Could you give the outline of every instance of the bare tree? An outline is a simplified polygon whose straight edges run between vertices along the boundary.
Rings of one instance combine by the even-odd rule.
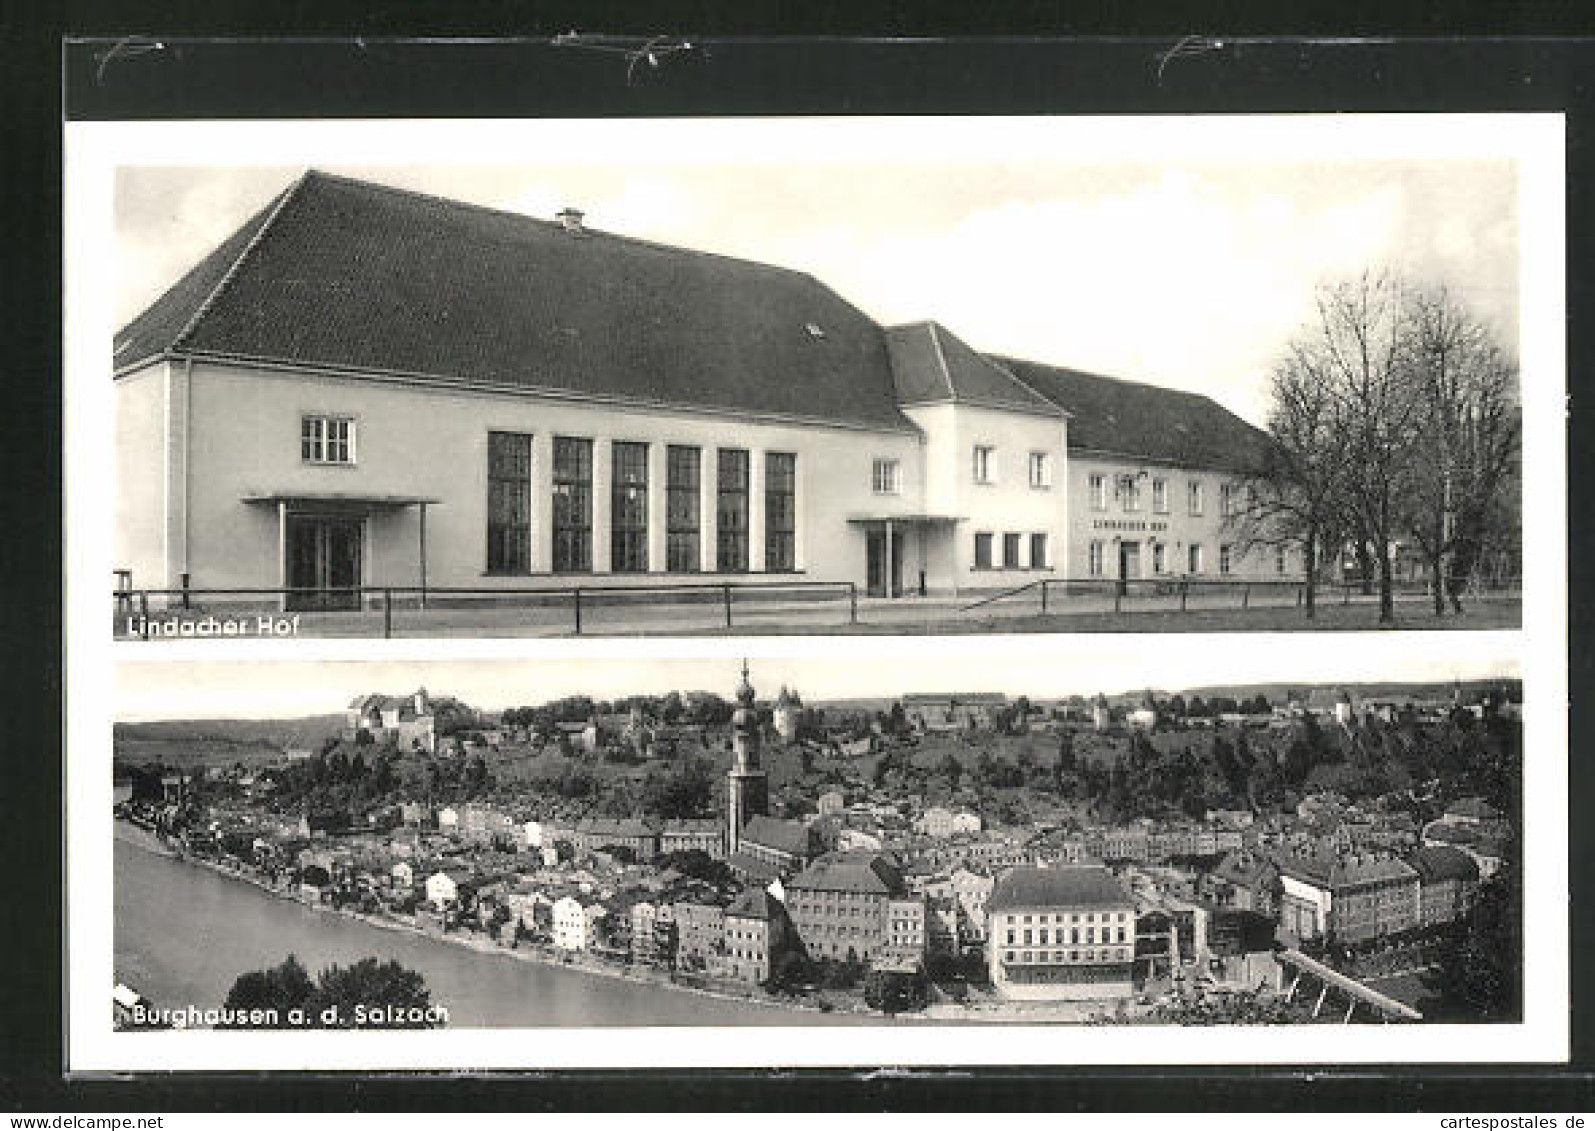
[[[1378,573],[1380,623],[1394,621],[1392,550],[1403,517],[1399,503],[1419,409],[1407,370],[1402,281],[1389,271],[1368,271],[1356,278],[1319,287],[1315,318],[1291,344],[1275,371],[1270,429],[1274,439],[1273,468],[1260,490],[1252,492],[1255,529],[1294,539],[1311,547],[1305,556],[1309,571],[1316,572],[1318,549],[1350,541]]]
[[[1406,311],[1406,373],[1417,408],[1418,429],[1409,456],[1402,492],[1404,526],[1425,559],[1431,579],[1434,615],[1443,615],[1448,597],[1456,613],[1462,612],[1461,591],[1477,568],[1497,529],[1514,509],[1503,496],[1515,481],[1522,419],[1517,397],[1517,371],[1487,327],[1442,287],[1411,294]]]
[[[1342,544],[1347,524],[1343,498],[1348,477],[1346,434],[1338,422],[1338,403],[1331,390],[1330,358],[1315,335],[1294,340],[1270,375],[1271,406],[1267,423],[1269,441],[1254,472],[1244,483],[1243,504],[1230,521],[1230,529],[1248,551],[1255,546],[1298,549],[1303,564],[1305,616],[1315,616],[1317,586],[1324,549]]]

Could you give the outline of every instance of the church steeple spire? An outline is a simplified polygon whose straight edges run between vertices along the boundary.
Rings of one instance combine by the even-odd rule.
[[[727,778],[727,818],[726,841],[728,855],[738,850],[741,830],[752,816],[768,814],[768,780],[759,760],[759,725],[755,692],[750,681],[748,663],[744,658],[741,670],[741,679],[735,693],[738,704],[731,717],[733,764]]]

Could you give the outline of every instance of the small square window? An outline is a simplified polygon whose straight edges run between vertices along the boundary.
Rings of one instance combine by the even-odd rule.
[[[306,462],[326,464],[350,465],[355,462],[355,423],[351,418],[317,415],[305,415],[301,422],[301,459]]]
[[[900,493],[900,460],[884,458],[878,458],[873,461],[872,474],[872,489],[875,494],[886,495],[896,495]]]

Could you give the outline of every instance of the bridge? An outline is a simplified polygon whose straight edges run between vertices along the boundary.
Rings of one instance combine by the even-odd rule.
[[[1314,1018],[1319,1016],[1332,990],[1348,1001],[1342,1023],[1349,1023],[1359,1005],[1372,1009],[1385,1020],[1422,1021],[1422,1015],[1419,1011],[1317,961],[1290,947],[1274,955],[1280,964],[1282,983],[1287,967],[1295,972],[1285,992],[1286,1000],[1293,1000],[1299,984],[1305,979],[1316,981],[1320,988],[1313,1010]]]

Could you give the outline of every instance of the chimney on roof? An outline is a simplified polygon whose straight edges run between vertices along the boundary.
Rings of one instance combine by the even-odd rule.
[[[584,229],[584,214],[581,210],[567,206],[556,215],[556,219],[561,223],[565,230],[574,233],[582,233]]]

